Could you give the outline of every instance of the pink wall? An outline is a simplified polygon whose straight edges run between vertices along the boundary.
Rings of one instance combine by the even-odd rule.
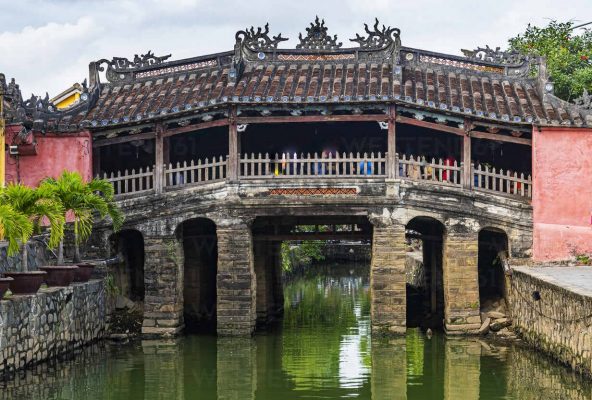
[[[65,169],[80,172],[86,180],[90,180],[92,176],[92,146],[89,132],[80,132],[73,134],[62,134],[58,135],[50,134],[43,135],[39,133],[35,133],[38,155],[19,156],[18,163],[16,157],[6,155],[6,182],[16,182],[19,177],[20,182],[29,186],[36,186],[44,178],[49,176],[56,177]],[[7,145],[11,144],[13,137],[21,128],[16,126],[8,126],[7,131]]]
[[[536,261],[564,260],[571,257],[572,250],[581,253],[592,253],[592,129],[576,128],[544,128],[539,132],[537,127],[533,132],[533,215],[534,231],[533,256]]]

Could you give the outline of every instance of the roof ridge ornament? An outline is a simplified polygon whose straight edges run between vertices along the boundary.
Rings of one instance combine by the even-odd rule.
[[[375,23],[373,27],[374,31],[370,31],[368,24],[364,23],[364,27],[367,37],[363,37],[356,33],[356,38],[349,40],[359,44],[360,48],[364,49],[373,50],[383,49],[392,43],[398,43],[400,47],[400,29],[397,28],[387,27],[384,24],[380,30],[379,26],[379,22],[378,18],[375,18]]]
[[[582,95],[574,100],[574,104],[579,107],[587,110],[591,110],[592,112],[592,94],[588,94],[590,93],[585,89],[584,88]]]
[[[310,23],[310,27],[306,28],[307,35],[304,38],[300,32],[299,37],[300,43],[296,45],[296,49],[319,50],[336,50],[342,47],[343,43],[341,42],[337,42],[337,34],[332,37],[327,33],[328,28],[325,25],[324,19],[320,20],[318,16],[316,16],[314,23]]]
[[[255,28],[253,26],[244,30],[238,31],[235,36],[236,42],[241,44],[254,51],[267,50],[276,50],[280,42],[288,40],[288,38],[282,37],[281,33],[271,38],[269,36],[269,23],[265,23],[264,30],[259,26],[255,32]]]
[[[171,54],[163,56],[155,56],[153,52],[150,49],[147,53],[139,55],[135,53],[133,61],[131,61],[124,57],[114,57],[110,60],[102,59],[96,62],[97,70],[101,72],[105,71],[103,64],[107,64],[106,77],[109,82],[116,82],[127,81],[131,79],[131,70],[153,66],[161,64],[171,57]]]
[[[460,49],[464,56],[470,59],[506,65],[514,65],[521,64],[528,59],[527,57],[515,50],[502,51],[499,46],[494,49],[486,45],[485,48],[479,47],[474,50]]]

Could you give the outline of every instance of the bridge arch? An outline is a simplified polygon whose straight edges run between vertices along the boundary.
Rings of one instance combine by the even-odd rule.
[[[183,314],[186,330],[197,332],[214,332],[216,324],[216,283],[218,256],[216,225],[211,219],[202,217],[186,219],[178,225],[175,232],[177,238],[182,246],[183,252]]]
[[[109,234],[110,252],[110,258],[116,260],[109,269],[109,273],[113,276],[114,283],[119,289],[120,295],[134,301],[144,301],[145,294],[144,275],[145,253],[143,233],[136,229],[128,228]]]
[[[418,326],[434,328],[441,328],[444,320],[444,305],[443,272],[442,264],[443,258],[443,242],[446,231],[445,225],[437,219],[431,216],[417,216],[408,221],[405,227],[406,239],[408,246],[406,256],[406,270],[407,326]]]
[[[486,226],[479,231],[478,242],[478,263],[479,293],[481,308],[486,309],[495,308],[506,296],[506,290],[504,270],[504,265],[509,255],[509,236],[505,230],[495,227]]]

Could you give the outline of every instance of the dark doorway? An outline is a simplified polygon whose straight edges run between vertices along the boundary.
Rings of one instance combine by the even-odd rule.
[[[444,231],[444,227],[442,223],[432,218],[426,217],[415,217],[406,226],[406,236],[408,245],[406,257],[407,295],[407,327],[436,328],[442,328],[444,316],[444,300],[442,262],[442,247]]]
[[[119,262],[110,269],[110,273],[113,277],[115,286],[119,289],[119,294],[135,302],[144,301],[144,264],[145,260],[144,251],[144,242],[142,234],[136,230],[123,230],[110,236],[111,248],[111,256],[117,258]]]
[[[217,260],[218,256],[217,245],[216,227],[213,221],[203,218],[197,218],[183,222],[178,229],[178,235],[182,239],[184,255],[184,318],[186,330],[190,332],[209,333],[215,332],[216,326],[216,288]]]
[[[491,228],[485,228],[479,232],[478,262],[479,288],[480,301],[482,309],[489,309],[494,303],[499,302],[505,298],[505,278],[503,265],[508,254],[508,240],[507,236],[503,231]]]

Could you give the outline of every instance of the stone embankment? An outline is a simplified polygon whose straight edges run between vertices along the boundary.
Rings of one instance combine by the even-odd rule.
[[[516,267],[509,281],[508,293],[514,331],[526,342],[586,375],[592,376],[592,267]]]
[[[0,371],[0,376],[71,351],[76,348],[100,338],[104,336],[106,315],[105,289],[103,280],[92,280],[85,283],[76,283],[66,287],[41,289],[36,295],[14,296],[7,300],[0,301]]]

